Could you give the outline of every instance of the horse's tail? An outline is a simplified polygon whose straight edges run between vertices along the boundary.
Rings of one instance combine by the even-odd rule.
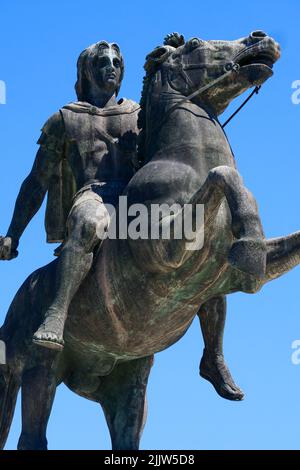
[[[9,432],[14,414],[15,406],[20,385],[20,381],[18,375],[14,373],[6,362],[6,350],[4,341],[1,340],[2,335],[0,330],[0,450],[4,449]]]
[[[0,450],[4,449],[9,432],[14,414],[15,406],[20,385],[20,382],[17,376],[11,372],[6,366],[0,365]]]

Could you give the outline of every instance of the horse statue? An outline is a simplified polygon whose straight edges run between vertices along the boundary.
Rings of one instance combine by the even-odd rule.
[[[57,386],[63,382],[74,392],[102,406],[110,432],[113,449],[138,449],[146,415],[146,388],[154,354],[172,345],[184,335],[200,308],[208,315],[215,315],[226,295],[237,291],[256,293],[267,282],[284,274],[300,263],[300,232],[281,238],[265,239],[254,198],[245,187],[236,167],[232,152],[218,117],[233,99],[251,87],[263,84],[272,74],[272,66],[280,55],[278,43],[262,31],[256,31],[244,38],[232,41],[206,41],[196,38],[186,41],[178,35],[171,36],[147,56],[139,122],[142,129],[140,147],[143,164],[125,189],[128,206],[139,203],[149,208],[154,204],[180,205],[181,210],[161,217],[160,226],[170,226],[170,238],[157,237],[153,239],[105,238],[97,254],[91,271],[83,282],[71,304],[64,334],[65,346],[62,352],[40,348],[32,343],[33,334],[41,323],[46,310],[52,302],[57,259],[31,274],[16,294],[0,332],[0,338],[7,347],[7,363],[0,366],[0,448],[4,447],[12,421],[18,390],[22,388],[22,429],[18,449],[47,449],[46,429]],[[197,232],[193,241],[174,237],[175,223],[190,206],[192,221],[196,223],[197,205],[204,205],[204,222],[198,230],[205,234],[202,249],[191,249],[190,243],[198,244]]]

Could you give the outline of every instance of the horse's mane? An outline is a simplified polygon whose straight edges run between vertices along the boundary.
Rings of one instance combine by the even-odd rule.
[[[140,110],[138,118],[138,128],[143,130],[146,124],[146,111],[147,99],[150,86],[150,85],[155,74],[154,70],[152,73],[146,72],[146,74],[143,78],[143,85],[140,102]]]
[[[140,109],[138,117],[138,128],[141,130],[139,135],[138,154],[138,160],[141,166],[145,163],[146,137],[146,125],[147,103],[147,99],[149,91],[150,86],[152,82],[153,77],[155,76],[155,72],[151,73],[147,72],[143,79],[143,85],[140,102]]]
[[[147,115],[147,106],[148,98],[153,80],[156,74],[160,69],[161,66],[168,58],[179,46],[183,45],[185,41],[183,36],[176,33],[172,33],[166,36],[163,46],[156,47],[151,53],[146,56],[146,61],[144,67],[146,73],[143,79],[143,84],[140,102],[140,110],[138,118],[138,127],[141,131],[139,136],[138,157],[142,166],[145,160],[145,147],[147,131],[146,127],[147,121],[146,117]]]

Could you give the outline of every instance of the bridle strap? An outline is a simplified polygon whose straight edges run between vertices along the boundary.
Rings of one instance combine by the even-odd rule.
[[[204,86],[199,88],[193,92],[189,95],[185,97],[172,106],[171,106],[167,112],[164,117],[164,120],[178,107],[184,103],[203,93],[211,88],[231,74],[238,71],[240,67],[238,64],[234,63],[230,63],[225,66],[225,70],[226,70],[221,76],[214,80],[210,83]],[[196,68],[195,66],[192,68]]]

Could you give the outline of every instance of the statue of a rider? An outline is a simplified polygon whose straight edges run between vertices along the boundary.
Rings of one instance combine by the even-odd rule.
[[[40,146],[31,172],[22,184],[16,203],[12,220],[6,236],[0,238],[0,259],[9,260],[16,257],[20,238],[28,224],[39,209],[47,193],[46,225],[47,242],[63,243],[56,251],[59,257],[57,262],[55,296],[44,317],[44,321],[32,337],[35,344],[60,351],[64,345],[63,334],[69,306],[72,299],[91,268],[95,251],[105,236],[110,222],[110,216],[106,204],[117,205],[118,198],[138,167],[136,147],[138,133],[137,120],[140,107],[135,101],[117,98],[124,73],[124,62],[118,44],[101,41],[84,50],[79,56],[77,67],[76,93],[79,101],[64,106],[47,121],[38,142]],[[205,343],[205,353],[202,359],[202,376],[212,382],[219,394],[231,400],[240,400],[244,395],[235,384],[225,363],[222,352],[222,341],[225,318],[217,322],[200,310],[199,316]],[[215,312],[223,310],[216,299]]]
[[[47,192],[48,198],[46,217],[47,242],[63,242],[59,255],[56,278],[56,292],[52,304],[48,309],[43,323],[34,335],[34,343],[54,349],[63,349],[63,333],[69,305],[75,293],[91,268],[94,250],[105,235],[109,222],[109,215],[105,203],[115,205],[119,196],[134,173],[136,153],[137,123],[138,106],[134,101],[123,99],[117,101],[117,96],[124,73],[124,63],[118,44],[101,41],[85,49],[78,58],[76,92],[79,101],[65,106],[47,120],[38,142],[40,146],[32,169],[22,186],[16,202],[15,210],[6,238],[2,240],[1,259],[11,259],[16,256],[19,240],[24,230],[40,206]]]

